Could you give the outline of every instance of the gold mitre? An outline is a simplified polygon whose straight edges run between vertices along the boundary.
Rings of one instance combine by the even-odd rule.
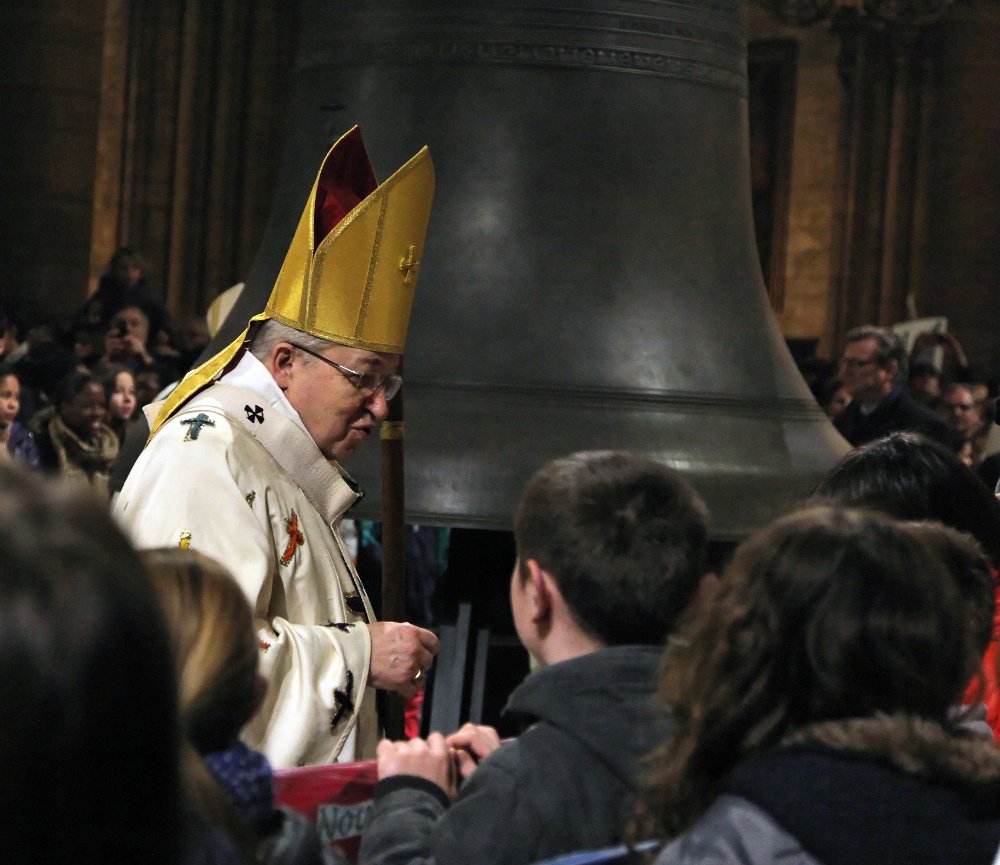
[[[251,319],[243,333],[234,342],[190,373],[163,405],[151,427],[150,438],[185,402],[223,373],[241,349],[253,324],[271,319],[323,339],[373,351],[399,354],[403,351],[434,190],[434,173],[429,151],[425,146],[381,185],[377,184],[359,129],[356,125],[333,145],[323,161],[264,311]]]
[[[394,354],[403,352],[417,272],[422,256],[434,185],[433,165],[425,147],[382,185],[377,185],[357,126],[337,142],[324,161],[265,310],[269,317],[318,337],[354,347]]]

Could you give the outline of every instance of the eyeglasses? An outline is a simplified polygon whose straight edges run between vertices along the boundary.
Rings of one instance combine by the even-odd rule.
[[[370,372],[361,373],[350,369],[316,352],[294,343],[290,343],[294,348],[319,359],[335,368],[348,379],[357,390],[368,399],[383,388],[386,400],[391,400],[399,391],[402,385],[402,377],[398,375],[385,375],[380,373]]]
[[[862,360],[851,358],[841,357],[839,362],[842,367],[849,369],[860,369],[877,363],[877,360],[873,359]]]

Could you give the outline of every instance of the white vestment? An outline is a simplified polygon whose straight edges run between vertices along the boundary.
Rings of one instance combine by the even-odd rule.
[[[188,546],[216,559],[232,573],[254,607],[262,673],[269,682],[265,701],[242,735],[248,745],[264,752],[276,768],[373,757],[378,734],[374,695],[367,685],[372,640],[365,622],[374,621],[372,609],[337,529],[343,516],[359,496],[336,462],[326,460],[263,365],[247,352],[233,371],[191,400],[162,427],[134,465],[115,506],[116,517],[140,548]]]

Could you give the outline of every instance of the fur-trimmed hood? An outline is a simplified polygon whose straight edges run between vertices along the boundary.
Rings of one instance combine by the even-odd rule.
[[[725,784],[725,793],[747,800],[765,813],[800,844],[803,850],[823,865],[887,865],[891,863],[992,863],[1000,841],[1000,749],[992,739],[923,719],[892,715],[818,723],[795,731],[779,745],[740,763]]]
[[[906,773],[931,778],[950,785],[1000,785],[1000,748],[993,739],[965,731],[958,727],[947,727],[930,720],[913,716],[878,714],[871,718],[839,720],[819,723],[798,729],[783,740],[782,746],[817,744],[833,750],[884,760]]]

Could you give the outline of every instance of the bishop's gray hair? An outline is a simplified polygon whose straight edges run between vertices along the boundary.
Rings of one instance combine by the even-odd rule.
[[[321,353],[337,343],[314,336],[281,323],[269,318],[260,328],[252,339],[249,349],[250,353],[263,363],[269,355],[274,346],[281,342],[288,342],[316,352]],[[304,363],[309,363],[314,359],[307,354],[304,358]]]

